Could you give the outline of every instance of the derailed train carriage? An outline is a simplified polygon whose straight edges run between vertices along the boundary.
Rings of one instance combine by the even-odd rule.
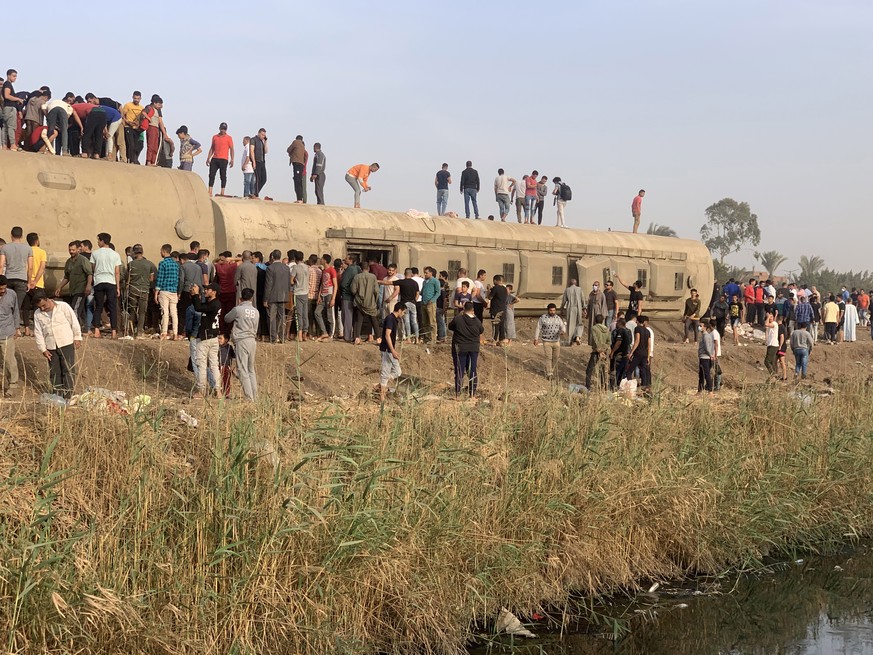
[[[75,158],[0,152],[0,201],[3,235],[15,224],[40,233],[42,247],[48,251],[47,286],[51,290],[61,277],[69,240],[88,238],[95,242],[97,232],[109,232],[118,248],[142,242],[148,257],[156,261],[162,243],[170,243],[183,252],[194,238],[217,253],[294,248],[309,253],[375,255],[382,263],[395,262],[400,266],[433,266],[455,278],[458,268],[466,268],[473,276],[478,269],[503,276],[521,298],[517,313],[539,313],[547,302],[558,302],[570,278],[575,278],[586,292],[592,283],[620,276],[626,283],[642,280],[646,297],[645,312],[657,318],[679,318],[692,286],[706,294],[713,284],[712,258],[707,248],[698,241],[620,232],[591,231],[439,217],[413,218],[402,213],[229,198],[210,198],[199,175],[170,169],[115,164]],[[621,298],[628,293],[616,283]]]

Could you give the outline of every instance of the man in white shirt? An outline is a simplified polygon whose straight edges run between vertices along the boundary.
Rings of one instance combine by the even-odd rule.
[[[49,362],[51,382],[55,393],[69,399],[72,395],[75,383],[76,359],[76,351],[82,344],[82,334],[78,319],[72,308],[64,302],[49,299],[41,288],[33,292],[33,299],[38,309],[34,313],[34,332],[36,347]]]
[[[118,317],[117,312],[121,286],[120,281],[122,262],[120,255],[110,247],[111,237],[108,233],[99,233],[97,237],[99,247],[91,253],[90,259],[93,269],[93,289],[95,301],[95,308],[92,321],[93,337],[101,338],[101,325],[103,309],[105,305],[110,321],[112,339],[117,338]]]
[[[504,169],[500,168],[494,183],[494,190],[499,209],[499,213],[501,221],[505,221],[510,209],[511,188],[515,181],[513,178],[509,178],[505,173]]]

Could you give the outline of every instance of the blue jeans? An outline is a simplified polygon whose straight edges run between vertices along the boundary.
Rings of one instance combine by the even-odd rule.
[[[447,333],[447,329],[445,315],[445,310],[437,308],[436,312],[437,322],[437,339],[441,341],[446,339]]]
[[[449,189],[437,189],[437,215],[442,216],[446,213],[449,195]]]
[[[510,208],[510,196],[507,194],[496,194],[496,200],[498,205],[500,218],[503,219],[508,215]]]
[[[417,310],[415,302],[406,302],[405,305],[407,309],[406,313],[404,315],[404,329],[406,337],[410,337],[418,338],[419,334],[419,328],[417,320]]]
[[[91,294],[87,296],[86,301],[86,325],[90,328],[92,324],[94,309],[94,300],[93,287]]]
[[[536,207],[537,200],[536,196],[525,196],[525,204],[524,211],[525,219],[529,219],[533,217]]]
[[[464,352],[466,353],[453,352],[454,377],[455,387],[455,393],[460,395],[465,375],[469,377],[469,393],[471,396],[475,394],[478,382],[477,370],[478,358],[479,352]]]
[[[249,173],[244,173],[244,188],[243,193],[244,197],[248,197],[252,195],[254,183],[254,171]]]
[[[466,188],[463,190],[464,198],[465,212],[466,218],[470,219],[470,201],[472,201],[475,218],[479,219],[479,213],[477,201],[477,190],[473,188]]]
[[[809,350],[805,348],[798,348],[793,351],[795,359],[795,375],[801,374],[804,378],[807,373],[809,358]]]

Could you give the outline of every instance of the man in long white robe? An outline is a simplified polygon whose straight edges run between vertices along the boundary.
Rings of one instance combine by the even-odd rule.
[[[853,342],[857,340],[856,327],[859,323],[859,317],[856,306],[850,301],[846,303],[846,305],[843,320],[843,340],[846,342]]]
[[[582,289],[578,285],[576,279],[571,279],[570,284],[565,290],[562,299],[561,308],[567,323],[567,336],[568,342],[564,345],[571,345],[575,342],[580,343],[583,336],[584,328],[583,312],[585,305],[585,300]]]

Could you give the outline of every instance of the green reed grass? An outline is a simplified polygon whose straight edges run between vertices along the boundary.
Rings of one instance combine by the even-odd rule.
[[[153,405],[128,418],[31,407],[18,420],[26,439],[4,455],[0,500],[0,622],[9,652],[69,653],[461,653],[475,626],[488,626],[503,605],[524,614],[543,608],[585,607],[570,599],[634,587],[637,581],[721,572],[796,548],[821,548],[871,532],[873,479],[872,431],[856,417],[872,395],[863,385],[849,386],[806,407],[780,393],[744,395],[738,403],[698,401],[666,393],[632,407],[614,399],[559,395],[479,405],[452,402],[310,407],[262,400],[256,405],[216,402],[201,412],[198,430],[179,425],[173,410]]]

